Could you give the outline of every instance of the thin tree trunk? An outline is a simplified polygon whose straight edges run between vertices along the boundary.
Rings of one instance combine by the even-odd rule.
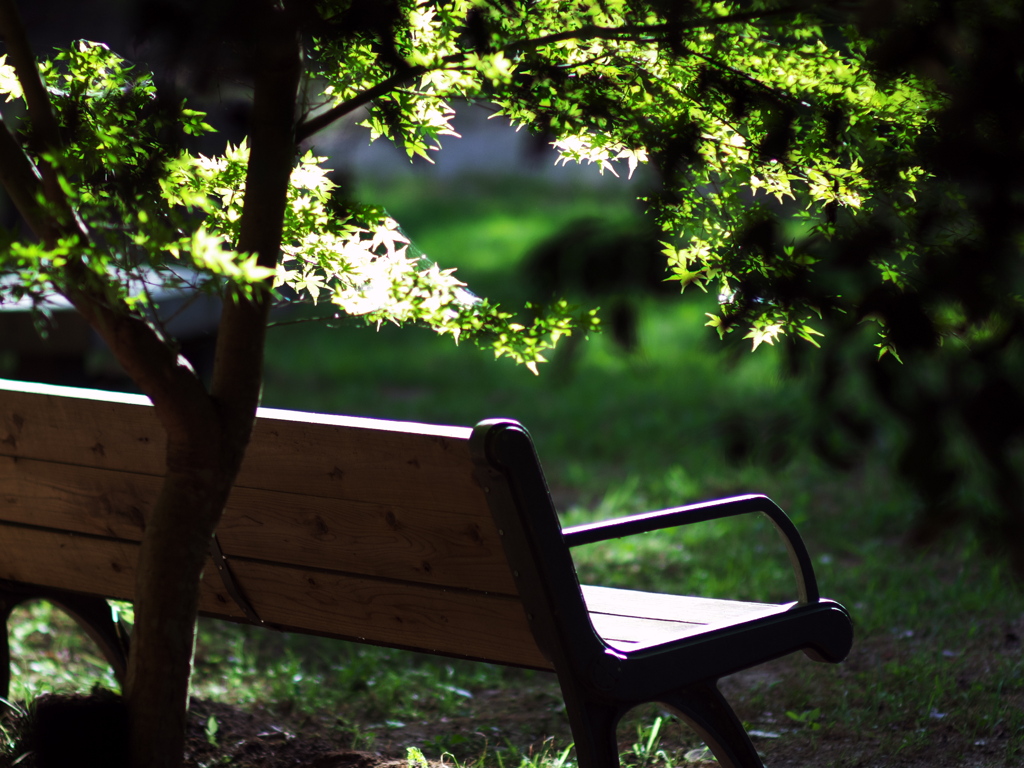
[[[147,526],[139,558],[136,586],[136,620],[130,657],[128,684],[131,728],[134,748],[133,764],[151,768],[179,766],[183,757],[200,579],[208,553],[208,542],[227,495],[219,478],[200,478],[169,472]]]
[[[210,396],[194,403],[199,410],[211,409],[216,418],[203,420],[202,426],[188,417],[184,441],[168,440],[168,473],[147,527],[139,557],[136,590],[136,617],[126,690],[131,726],[131,759],[133,768],[177,768],[182,761],[200,581],[208,548],[245,453],[259,400],[270,291],[258,287],[253,298],[228,295],[222,313]],[[301,67],[299,37],[292,16],[272,0],[263,0],[251,10],[258,15],[251,47],[255,57],[254,101],[243,213],[237,251],[256,254],[259,265],[273,267],[278,261],[289,179],[295,159],[295,113]]]

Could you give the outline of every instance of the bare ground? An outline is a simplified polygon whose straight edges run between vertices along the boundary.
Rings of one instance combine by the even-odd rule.
[[[406,768],[408,747],[419,747],[434,768],[476,767],[483,759],[489,768],[519,768],[523,756],[556,755],[572,741],[556,682],[553,677],[535,675],[499,689],[474,691],[458,715],[414,722],[385,721],[368,711],[363,718],[349,706],[344,713],[288,710],[275,705],[244,708],[193,699],[186,756],[187,768]],[[987,729],[949,717],[922,717],[882,711],[865,726],[848,725],[852,718],[828,709],[802,723],[781,710],[780,701],[831,702],[849,699],[850,710],[864,709],[864,680],[883,689],[894,682],[884,674],[885,664],[899,655],[898,639],[876,638],[856,645],[849,659],[841,665],[814,665],[814,675],[797,674],[811,663],[800,654],[724,679],[721,686],[770,768],[1014,768],[1020,759],[1007,756],[1020,736],[997,724]],[[654,751],[647,761],[635,756],[627,762],[639,768],[664,768],[668,765],[712,766],[694,733],[677,721],[670,721]],[[989,637],[965,656],[973,659],[957,682],[967,689],[979,680],[994,685],[988,661],[1001,654],[1020,661],[1024,616],[1017,627],[990,627]],[[630,753],[638,739],[637,728],[651,723],[660,711],[653,705],[631,714],[618,730],[621,753]],[[100,748],[83,745],[76,754],[76,768],[93,765],[110,767]],[[16,764],[21,768],[42,768],[31,755],[21,758],[24,750],[0,758],[0,768]],[[1012,689],[1003,706],[1024,709],[1024,694]],[[18,721],[8,713],[0,725],[9,734],[18,733]]]
[[[489,766],[500,765],[493,752],[514,744],[522,754],[557,753],[572,741],[554,679],[532,683],[529,687],[476,692],[463,715],[413,723],[386,724],[342,722],[330,713],[303,716],[264,709],[244,711],[221,704],[195,701],[187,759],[190,768],[218,765],[259,768],[391,768],[408,766],[407,747],[419,747],[434,768],[441,764],[454,768],[477,761],[486,753]],[[831,722],[823,715],[820,729],[801,726],[783,713],[771,713],[765,692],[788,682],[793,665],[809,663],[800,656],[779,661],[722,681],[722,689],[748,727],[758,750],[769,768],[825,768],[981,768],[1013,766],[1005,757],[1011,734],[997,731],[982,739],[968,735],[962,724],[940,722],[909,741],[891,725],[860,731]],[[699,753],[700,742],[687,727],[675,720],[665,731],[658,747],[673,765],[714,766]],[[637,725],[650,723],[659,712],[654,705],[624,722],[618,731],[621,752],[629,752],[637,740]],[[217,721],[216,745],[212,744],[205,728],[212,715]],[[519,758],[505,753],[505,768],[518,768]],[[654,757],[648,768],[662,768],[665,763]],[[847,663],[858,664],[857,654]],[[441,755],[447,747],[453,754]]]

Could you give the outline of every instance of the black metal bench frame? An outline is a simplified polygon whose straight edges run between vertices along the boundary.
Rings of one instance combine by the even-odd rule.
[[[565,529],[560,527],[533,444],[526,430],[514,421],[484,421],[473,434],[475,456],[492,498],[492,508],[538,643],[554,663],[572,727],[579,763],[590,768],[616,768],[619,764],[615,728],[622,715],[639,704],[656,701],[667,706],[696,730],[723,766],[759,766],[763,765],[746,731],[716,685],[721,677],[800,650],[815,660],[837,663],[846,657],[852,645],[852,622],[844,607],[833,601],[820,598],[810,558],[797,530],[785,513],[766,497],[753,494]],[[708,520],[756,512],[767,514],[785,541],[796,575],[798,600],[784,613],[629,652],[610,647],[593,628],[569,552],[572,547]]]

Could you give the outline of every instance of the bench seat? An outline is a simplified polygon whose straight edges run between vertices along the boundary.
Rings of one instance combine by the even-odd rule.
[[[645,592],[597,586],[583,585],[582,592],[594,630],[610,647],[626,651],[636,651],[783,613],[798,604],[794,603],[780,605]]]

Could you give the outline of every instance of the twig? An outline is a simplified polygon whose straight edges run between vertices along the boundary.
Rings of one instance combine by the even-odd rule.
[[[801,11],[797,6],[787,6],[778,9],[746,12],[704,19],[690,23],[669,23],[653,25],[625,25],[621,27],[605,27],[590,25],[544,36],[513,41],[490,52],[521,53],[533,51],[550,44],[571,40],[587,40],[602,39],[626,42],[659,42],[688,31],[782,15],[789,15]],[[444,57],[435,66],[412,66],[394,73],[383,81],[322,113],[301,123],[296,130],[297,141],[301,142],[344,116],[399,87],[418,76],[464,62],[470,53],[460,53]]]
[[[32,136],[33,149],[39,159],[40,171],[50,202],[58,202],[59,189],[55,171],[42,157],[47,151],[58,152],[62,145],[59,127],[53,112],[49,96],[43,83],[19,13],[14,0],[0,0],[0,35],[5,43],[8,57],[24,93],[30,119],[34,128]]]

